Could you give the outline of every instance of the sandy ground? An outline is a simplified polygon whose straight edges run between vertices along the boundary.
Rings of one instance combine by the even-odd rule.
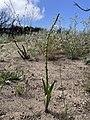
[[[45,113],[44,110],[44,94],[42,82],[42,78],[45,79],[45,60],[40,58],[38,62],[34,61],[25,61],[21,59],[16,50],[16,47],[11,43],[10,43],[5,45],[2,47],[1,45],[0,53],[1,58],[4,58],[5,61],[1,61],[0,64],[0,69],[2,69],[10,65],[9,69],[12,70],[21,69],[25,72],[23,73],[26,77],[26,81],[28,79],[27,90],[26,92],[26,85],[25,80],[21,81],[11,82],[10,85],[4,85],[0,93],[0,120],[90,120],[90,93],[87,93],[85,90],[84,84],[88,81],[90,80],[86,77],[86,73],[90,71],[90,67],[89,65],[85,65],[84,62],[83,57],[78,60],[70,61],[72,60],[67,59],[64,55],[60,55],[57,60],[48,62],[49,77],[49,81],[51,84],[53,80],[56,80],[57,82],[55,85],[49,107],[49,113]],[[20,96],[15,93],[15,89],[17,85],[22,85],[25,89],[22,95],[20,95]],[[66,119],[65,108],[67,109],[67,117]],[[62,81],[62,85],[61,87],[61,83]]]

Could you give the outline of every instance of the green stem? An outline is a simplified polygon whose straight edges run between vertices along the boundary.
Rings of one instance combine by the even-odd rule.
[[[48,65],[47,67],[48,61],[48,46],[47,48],[48,44],[46,41],[45,55],[45,63],[46,75],[46,84],[48,89]]]
[[[48,89],[48,66],[47,68],[48,60],[48,45],[50,34],[51,34],[54,27],[58,19],[60,14],[58,14],[53,24],[52,25],[50,30],[47,36],[45,49],[45,64],[46,76],[46,83]]]

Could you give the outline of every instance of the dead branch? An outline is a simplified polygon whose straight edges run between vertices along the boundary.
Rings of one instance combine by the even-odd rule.
[[[85,9],[80,6],[75,2],[74,1],[74,5],[81,9],[82,10],[86,12],[90,11],[90,9]]]

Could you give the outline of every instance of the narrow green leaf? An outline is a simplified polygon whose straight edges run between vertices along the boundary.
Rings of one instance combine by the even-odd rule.
[[[50,100],[49,96],[47,95],[46,94],[44,102],[45,106],[45,112],[47,112],[48,111],[48,107]]]
[[[49,91],[50,95],[52,91],[55,83],[57,82],[55,81],[54,80],[49,89]]]
[[[42,79],[44,91],[45,93],[46,96],[48,92],[48,89],[46,85],[44,80]]]

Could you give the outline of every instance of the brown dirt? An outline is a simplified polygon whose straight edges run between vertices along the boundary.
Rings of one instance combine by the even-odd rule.
[[[24,93],[20,96],[15,93],[15,89],[18,83],[26,88],[26,86],[25,81],[21,81],[13,82],[12,81],[10,85],[4,85],[0,93],[0,120],[74,120],[75,117],[75,120],[90,120],[90,93],[86,93],[85,90],[84,85],[88,79],[85,75],[86,72],[90,71],[90,66],[84,64],[84,60],[81,58],[80,60],[76,60],[72,61],[68,59],[63,55],[60,55],[59,59],[58,59],[54,61],[49,61],[48,63],[49,77],[49,81],[51,84],[53,80],[56,80],[57,82],[54,89],[49,107],[49,113],[45,113],[44,110],[44,95],[43,91],[42,78],[45,79],[45,60],[40,58],[38,62],[34,61],[25,61],[21,59],[16,50],[16,47],[11,43],[7,44],[6,44],[0,49],[1,53],[1,57],[6,61],[1,61],[0,64],[0,69],[2,69],[7,66],[11,65],[9,69],[11,70],[15,70],[16,68],[21,69],[23,70],[27,80],[28,80],[27,91],[28,92],[24,91]],[[68,118],[66,118],[65,111],[64,100],[67,107],[67,114]],[[60,75],[60,64],[61,66],[61,78]],[[61,88],[61,80],[63,85]],[[63,94],[64,92],[64,96],[63,98]],[[88,105],[87,107],[87,103],[89,103]]]

